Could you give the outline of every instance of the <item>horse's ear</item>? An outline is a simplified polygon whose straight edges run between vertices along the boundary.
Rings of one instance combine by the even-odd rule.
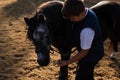
[[[38,16],[39,22],[43,22],[43,24],[46,20],[46,18],[43,14],[39,14]]]
[[[24,16],[24,20],[27,25],[29,25],[30,21],[30,19],[25,17]]]

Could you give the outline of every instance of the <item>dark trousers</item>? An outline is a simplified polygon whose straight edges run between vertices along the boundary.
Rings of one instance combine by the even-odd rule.
[[[94,80],[94,70],[96,63],[89,63],[83,62],[79,62],[78,66],[76,70],[76,76],[75,80]]]

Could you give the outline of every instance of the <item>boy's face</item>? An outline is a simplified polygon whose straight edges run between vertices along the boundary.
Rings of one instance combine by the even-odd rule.
[[[71,16],[69,19],[74,22],[76,22],[80,21],[84,18],[84,14],[81,13],[80,15],[76,16]]]

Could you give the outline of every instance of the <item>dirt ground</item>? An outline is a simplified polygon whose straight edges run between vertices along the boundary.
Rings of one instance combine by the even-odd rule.
[[[0,0],[0,80],[58,80],[59,72],[59,68],[56,64],[56,62],[59,58],[60,60],[60,55],[56,52],[50,54],[51,56],[51,61],[48,67],[41,67],[37,64],[36,60],[36,56],[34,51],[34,47],[29,40],[26,39],[26,26],[23,19],[26,16],[34,15],[32,13],[34,9],[33,5],[31,5],[32,2],[36,5],[40,4],[43,1],[47,1],[45,0]],[[110,51],[106,51],[108,50],[109,42],[111,41],[107,40],[106,39],[105,46],[105,55],[102,60],[98,63],[95,69],[95,80],[120,80],[120,53],[118,53],[118,55],[117,59],[113,60],[109,59]],[[76,64],[74,63],[69,65],[69,80],[74,80],[75,76],[75,72]],[[85,0],[86,2],[86,6],[91,6],[101,0]]]

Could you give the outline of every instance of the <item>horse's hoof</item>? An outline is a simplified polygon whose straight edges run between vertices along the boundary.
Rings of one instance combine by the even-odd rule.
[[[110,56],[111,59],[113,59],[117,58],[117,55],[114,53],[113,52]]]

